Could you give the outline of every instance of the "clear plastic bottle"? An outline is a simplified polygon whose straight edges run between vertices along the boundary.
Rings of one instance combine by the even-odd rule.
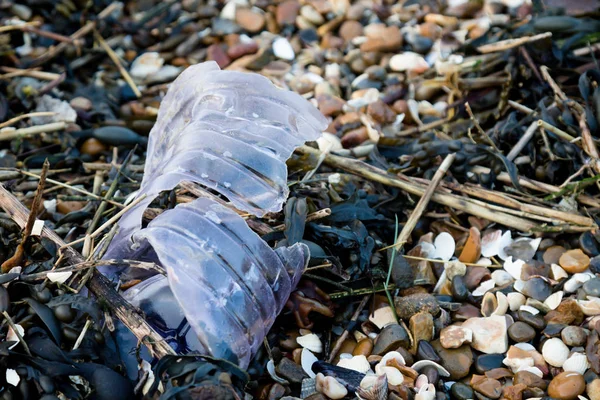
[[[288,194],[286,161],[296,147],[308,140],[316,140],[326,126],[326,120],[311,104],[297,94],[276,88],[269,80],[260,75],[220,70],[214,61],[190,67],[171,85],[160,108],[157,121],[150,135],[144,177],[138,196],[148,196],[122,217],[119,223],[120,230],[110,246],[105,259],[141,259],[157,261],[166,271],[166,277],[156,276],[127,291],[126,298],[146,312],[150,321],[173,345],[227,359],[246,367],[297,283],[308,260],[308,248],[303,244],[273,249],[252,231],[233,208],[258,215],[280,210]],[[183,180],[196,182],[225,196],[233,207],[227,207],[209,199],[201,198],[162,213],[145,228],[140,230],[143,211],[161,191],[172,189]],[[185,316],[196,337],[187,332],[180,341],[181,315]],[[116,275],[122,271],[104,267],[105,274]],[[172,310],[173,297],[183,312]]]

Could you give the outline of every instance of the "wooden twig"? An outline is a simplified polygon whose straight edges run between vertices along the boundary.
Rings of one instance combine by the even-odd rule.
[[[502,154],[502,152],[501,152],[493,141],[486,132],[482,129],[471,108],[469,103],[467,102],[466,101],[465,106],[466,110],[469,115],[469,116],[475,127],[477,129],[481,136],[483,136],[486,140],[492,147],[497,153]]]
[[[481,53],[489,53],[498,51],[502,51],[510,49],[529,43],[536,41],[541,40],[548,38],[552,36],[552,32],[547,32],[536,35],[527,37],[516,38],[504,40],[489,44],[478,47],[477,50]]]
[[[438,185],[447,172],[456,157],[454,153],[453,153],[446,156],[446,157],[434,175],[427,189],[422,196],[408,219],[404,225],[402,230],[397,238],[394,245],[398,246],[397,250],[400,251],[409,238],[413,230],[432,197]]]
[[[532,232],[537,230],[548,231],[571,231],[572,227],[568,226],[564,227],[545,227],[531,221],[521,218],[474,203],[470,199],[436,191],[432,196],[432,200],[437,203],[492,221],[525,232]],[[423,188],[390,175],[387,172],[358,160],[349,159],[329,154],[325,159],[325,163],[331,166],[342,169],[371,180],[387,185],[400,188],[413,195],[422,196],[426,190]],[[320,151],[306,146],[301,146],[296,151],[301,154],[308,154],[318,157]]]
[[[337,340],[330,354],[328,361],[330,363],[332,363],[337,354],[341,348],[344,342],[347,338],[349,334],[349,330],[345,329],[341,336]],[[366,294],[363,298],[359,304],[352,317],[351,320],[353,322],[357,320],[360,314],[366,305],[370,297],[370,294]]]
[[[0,79],[4,79],[4,80],[20,76],[25,76],[30,77],[41,80],[46,80],[53,81],[60,77],[60,74],[41,71],[34,69],[20,69],[12,67],[5,66],[1,66],[0,69],[7,74],[0,75]]]
[[[513,161],[523,149],[529,142],[535,133],[539,125],[537,122],[532,122],[525,132],[511,150],[506,157],[508,160]]]
[[[142,95],[129,73],[122,65],[120,59],[112,49],[106,42],[102,36],[94,28],[94,36],[101,46],[106,52],[116,66],[123,78],[133,91],[137,98],[140,98]]]
[[[57,114],[56,112],[51,112],[47,111],[49,112],[34,112],[23,114],[19,116],[15,117],[4,122],[0,123],[0,129],[14,124],[19,121],[26,118],[38,117],[53,116]]]
[[[25,137],[37,134],[54,132],[66,129],[67,123],[62,121],[61,121],[42,125],[38,125],[29,127],[12,130],[6,130],[0,133],[0,141],[7,141],[22,137]]]
[[[26,241],[31,234],[42,199],[43,191],[45,185],[47,172],[50,165],[47,159],[44,162],[37,188],[35,196],[33,200],[27,221],[23,230],[21,240],[16,249],[14,255],[3,263],[1,267],[1,272],[6,273],[15,267],[21,264],[24,254],[24,245]]]
[[[109,308],[131,331],[138,339],[146,345],[152,356],[159,357],[176,354],[173,350],[164,340],[145,320],[132,305],[123,299],[113,288],[110,281],[104,276],[95,270],[87,285],[91,292],[103,302],[107,304]],[[25,227],[28,211],[13,195],[0,184],[0,205],[20,227]],[[71,247],[66,247],[63,252],[64,258],[69,264],[78,264],[84,261],[83,257]],[[45,226],[41,234],[58,245],[58,247],[62,247],[66,244],[55,232]]]

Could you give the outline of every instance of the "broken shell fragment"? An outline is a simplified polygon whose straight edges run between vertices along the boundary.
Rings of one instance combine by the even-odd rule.
[[[350,358],[341,358],[337,365],[337,366],[353,370],[362,373],[366,373],[371,371],[371,367],[367,359],[364,355],[357,355],[359,356],[354,356]]]
[[[558,291],[550,295],[545,301],[544,299],[544,304],[551,310],[555,310],[561,302],[563,297],[563,291]]]
[[[309,350],[314,353],[321,353],[323,349],[323,346],[321,341],[317,335],[313,333],[310,333],[296,338],[297,343],[304,348]]]
[[[418,372],[419,372],[424,368],[428,366],[430,366],[436,369],[440,375],[441,376],[445,377],[449,377],[450,376],[450,372],[446,369],[440,365],[432,361],[428,360],[420,360],[413,364],[412,364],[411,368]]]
[[[338,399],[342,399],[348,394],[348,390],[339,382],[335,378],[331,376],[325,376],[321,373],[316,374],[316,384],[315,389],[319,392],[334,400]]]

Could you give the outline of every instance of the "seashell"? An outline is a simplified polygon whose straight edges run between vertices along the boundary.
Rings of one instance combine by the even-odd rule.
[[[297,343],[304,348],[306,348],[314,353],[321,353],[323,349],[323,346],[321,341],[317,335],[313,333],[310,333],[296,338]]]
[[[427,376],[423,374],[420,374],[415,381],[414,385],[417,390],[424,386],[427,386],[429,383]]]
[[[316,140],[320,151],[325,152],[341,150],[343,149],[340,138],[330,133],[324,132],[321,137]]]
[[[554,280],[559,281],[563,279],[568,278],[568,273],[561,267],[557,264],[552,264],[551,267],[552,276]]]
[[[589,273],[576,273],[565,283],[563,287],[564,291],[568,293],[572,293],[579,289],[583,284],[589,280],[594,277],[594,274],[587,272]]]
[[[17,372],[13,369],[7,368],[5,374],[5,379],[7,383],[13,386],[17,386],[20,382],[20,378]]]
[[[442,232],[436,237],[434,241],[435,251],[432,257],[446,261],[450,260],[454,254],[455,250],[455,242],[453,238],[450,234],[446,232]]]
[[[411,368],[418,372],[422,369],[428,366],[432,366],[432,367],[436,368],[440,376],[447,377],[451,376],[450,375],[449,371],[440,365],[432,361],[428,360],[421,360],[412,364]]]
[[[524,295],[520,293],[516,292],[512,292],[507,295],[507,298],[509,305],[510,310],[514,312],[518,311],[520,307],[526,303],[526,299]]]
[[[312,369],[312,365],[319,360],[317,358],[310,350],[306,349],[308,348],[303,348],[301,354],[301,364],[302,368],[307,375],[311,378],[315,378],[316,376]]]
[[[434,293],[439,293],[443,289],[445,285],[449,284],[450,281],[447,278],[447,274],[445,269],[440,276],[440,277],[433,290]]]
[[[513,262],[512,256],[508,256],[505,261],[503,267],[515,280],[520,280],[522,275],[522,270],[525,264],[525,261],[518,259]]]
[[[472,292],[473,297],[474,296],[483,296],[485,293],[494,288],[495,282],[491,279],[488,280],[483,282]]]
[[[481,308],[481,312],[484,317],[488,317],[491,316],[498,305],[496,297],[493,293],[490,292],[486,292],[482,300]]]
[[[332,376],[326,376],[319,372],[316,376],[316,383],[315,387],[317,391],[321,393],[334,400],[339,399],[343,399],[348,393],[346,387],[339,382]]]
[[[286,385],[290,383],[285,379],[280,377],[276,374],[275,365],[273,360],[269,360],[267,364],[267,369],[269,374],[273,380],[281,384],[282,384]]]
[[[505,250],[507,248],[513,243],[512,236],[510,229],[502,235],[499,245],[498,257],[503,260],[507,259],[508,255]]]
[[[361,382],[356,392],[358,398],[362,400],[387,400],[388,396],[388,384],[387,377],[385,374],[380,376],[372,375],[366,375]]]
[[[415,397],[415,400],[434,400],[436,397],[436,393],[435,386],[432,384],[427,384],[429,385],[421,386],[419,390]]]
[[[388,325],[397,323],[392,309],[389,305],[378,309],[374,311],[372,315],[369,316],[369,320],[375,324],[379,329],[383,329],[384,327]]]
[[[532,315],[536,315],[539,314],[540,311],[536,308],[529,305],[521,305],[519,309],[520,310],[525,311],[532,314]]]
[[[306,398],[316,393],[316,379],[312,378],[306,378],[308,379],[303,379],[301,385],[301,398]]]
[[[531,298],[527,298],[526,305],[532,307],[536,309],[540,312],[544,313],[544,314],[549,312],[550,310],[548,306],[542,302],[538,300]]]
[[[521,369],[520,371],[525,371],[530,372],[536,375],[541,378],[543,378],[544,374],[539,368],[534,366],[535,367],[529,367]]]
[[[561,367],[567,359],[569,355],[569,350],[567,346],[563,343],[561,339],[555,338],[551,338],[546,341],[543,346],[542,351],[542,355],[545,361],[549,364],[555,367]]]
[[[511,232],[507,230],[504,234],[499,230],[491,231],[483,236],[481,240],[481,253],[483,257],[492,257],[498,255],[502,252],[503,254],[503,249],[508,246],[512,243]],[[503,259],[506,257],[499,257]]]
[[[581,353],[573,353],[563,364],[563,371],[570,371],[577,372],[583,376],[587,370],[590,366],[590,365],[587,359],[587,356]]]
[[[389,384],[394,385],[399,385],[403,383],[404,377],[402,373],[396,368],[390,366],[386,366],[380,363],[376,366],[375,370],[377,375],[385,375],[387,378]]]
[[[422,242],[418,244],[421,248],[421,252],[424,258],[433,258],[433,254],[434,255],[436,250],[435,246],[431,243],[427,242]]]
[[[591,296],[588,296],[588,300],[578,300],[577,302],[579,306],[583,313],[587,316],[594,316],[600,314],[600,298],[595,297]]]
[[[388,364],[388,362],[394,360],[398,365],[402,365],[402,366],[406,365],[406,361],[400,353],[396,351],[393,351],[386,353],[382,358],[379,364],[383,366],[389,365]]]
[[[508,284],[515,280],[514,279],[510,273],[509,274],[506,270],[500,269],[496,269],[492,274],[492,278],[497,286],[503,286]]]
[[[358,355],[350,358],[342,359],[337,363],[337,366],[353,370],[362,373],[366,373],[371,372],[371,367],[365,355]]]
[[[509,303],[506,295],[499,291],[496,293],[497,307],[492,314],[493,315],[501,315],[499,316],[505,315],[508,310],[509,306]]]
[[[6,339],[7,343],[12,341],[16,342],[8,347],[9,350],[13,348],[18,345],[19,341],[20,341],[17,335],[10,325],[9,327]],[[15,328],[16,327],[19,334],[23,337],[25,336],[25,331],[23,327],[19,324],[15,324]]]
[[[514,373],[521,370],[525,368],[532,367],[535,365],[533,357],[513,358],[506,357],[503,361],[503,364],[510,368]]]
[[[544,299],[544,304],[551,310],[555,310],[561,302],[563,297],[563,291],[558,291],[550,295],[545,301]]]

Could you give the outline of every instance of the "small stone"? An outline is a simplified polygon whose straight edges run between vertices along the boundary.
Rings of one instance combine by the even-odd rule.
[[[303,379],[308,378],[308,375],[304,371],[301,366],[297,364],[289,358],[283,357],[277,366],[276,369],[277,374],[283,378],[293,383],[301,383]]]
[[[561,338],[566,345],[571,347],[584,346],[587,341],[587,335],[586,331],[582,328],[578,326],[566,326],[561,332]]]
[[[532,387],[539,388],[546,391],[547,386],[547,382],[543,379],[537,375],[531,372],[527,371],[519,371],[514,375],[513,382],[515,384],[523,384],[528,387]]]
[[[220,44],[211,44],[207,49],[207,60],[214,60],[219,66],[222,69],[229,65],[231,63],[231,59],[227,55],[223,49]]]
[[[526,262],[531,260],[534,256],[538,246],[539,246],[539,241],[527,240],[516,240],[503,250],[507,256],[512,256],[513,260],[522,260]]]
[[[345,148],[351,148],[361,144],[369,138],[368,132],[366,127],[363,126],[358,128],[347,131],[344,135],[341,140],[342,146]]]
[[[275,56],[281,59],[290,61],[295,59],[295,53],[289,41],[286,38],[280,37],[275,39],[272,46],[273,52]]]
[[[560,246],[557,245],[549,247],[544,253],[543,258],[544,263],[549,264],[558,264],[560,258],[566,251],[565,247]]]
[[[519,320],[528,324],[537,330],[542,330],[546,326],[546,322],[545,322],[543,317],[539,314],[535,315],[527,311],[519,309],[517,315]]]
[[[400,297],[396,297],[395,304],[397,314],[401,319],[409,320],[411,316],[421,311],[429,312],[432,316],[436,317],[440,313],[440,308],[434,296],[427,293],[418,293]]]
[[[344,100],[338,97],[331,95],[323,94],[316,97],[317,102],[319,110],[326,116],[336,116],[342,113],[345,102]]]
[[[277,24],[281,26],[286,25],[293,25],[295,22],[300,10],[300,5],[298,1],[294,0],[286,0],[281,3],[277,6],[276,17]]]
[[[535,277],[537,278],[532,278],[524,282],[523,287],[519,291],[524,295],[540,301],[544,301],[547,298],[552,294],[552,288],[548,282],[542,278]]]
[[[106,151],[108,148],[107,146],[97,139],[93,138],[88,138],[90,139],[85,140],[81,146],[80,150],[82,154],[86,154],[94,157],[99,155]]]
[[[402,47],[403,39],[399,28],[395,26],[386,27],[379,24],[376,29],[370,28],[371,24],[364,29],[368,37],[367,41],[361,44],[360,49],[363,52],[389,52],[398,50]]]
[[[309,29],[303,29],[298,32],[298,36],[302,41],[305,44],[312,44],[318,42],[319,38],[319,36],[316,30],[312,28],[307,28]]]
[[[484,374],[488,371],[503,367],[503,363],[504,355],[502,354],[483,354],[478,356],[475,362],[475,370],[480,374]]]
[[[307,20],[311,23],[317,26],[322,25],[325,21],[322,15],[313,7],[309,5],[304,5],[306,6],[301,7],[300,12],[301,15]]]
[[[551,397],[562,400],[573,400],[577,399],[579,395],[583,394],[586,389],[585,380],[581,374],[574,372],[562,372],[553,378],[548,387],[548,395]]]
[[[516,342],[520,343],[521,342],[527,342],[533,339],[536,335],[535,330],[529,325],[523,322],[517,321],[510,326],[508,330],[509,337]]]
[[[363,27],[360,22],[351,20],[346,20],[341,26],[339,30],[339,34],[346,42],[350,41],[356,37],[363,35]]]
[[[457,382],[452,385],[451,392],[452,398],[456,400],[470,400],[474,398],[473,389],[469,386],[461,382]]]
[[[375,340],[372,354],[378,355],[382,355],[390,351],[395,351],[398,347],[409,348],[410,346],[410,340],[407,332],[400,324],[393,324],[384,327]]]
[[[523,384],[516,384],[518,385],[509,386],[504,388],[503,394],[503,398],[507,400],[522,400],[523,398],[523,392],[528,388]]]
[[[591,272],[596,274],[600,274],[600,255],[595,257],[594,257],[590,260],[590,264],[589,267]]]
[[[455,275],[452,279],[452,285],[451,290],[454,300],[461,301],[465,301],[469,297],[470,293],[468,288],[465,282],[466,280],[464,276],[459,275]]]
[[[469,231],[469,235],[466,242],[464,247],[459,257],[459,261],[466,263],[474,263],[480,259],[481,253],[481,236],[479,231],[476,227],[471,227]]]
[[[33,14],[31,8],[23,4],[14,3],[16,4],[10,4],[10,11],[19,18],[24,21],[29,21]]]
[[[77,109],[85,111],[89,111],[91,110],[93,106],[91,100],[88,99],[84,97],[79,96],[74,98],[70,100],[70,106],[74,108],[75,109]]]
[[[373,346],[373,341],[369,338],[364,338],[359,341],[356,346],[352,352],[353,356],[363,355],[363,356],[367,357],[372,354]]]
[[[495,368],[488,371],[485,371],[484,375],[489,378],[493,379],[497,379],[499,380],[501,379],[512,378],[514,374],[513,375],[512,371],[507,368],[506,368],[500,367],[502,368]]]
[[[421,312],[414,315],[410,318],[409,325],[409,329],[411,333],[413,341],[413,353],[416,351],[417,345],[420,341],[428,342],[433,339],[434,327],[433,317],[429,313],[425,312]]]
[[[235,14],[235,19],[238,24],[245,30],[250,32],[255,33],[259,31],[264,27],[265,23],[265,19],[264,15],[258,12],[251,9],[245,8],[237,8]]]
[[[378,100],[368,105],[367,110],[367,114],[371,116],[374,120],[382,124],[389,124],[395,121],[396,117],[396,113],[386,104],[382,100]]]
[[[395,55],[390,59],[389,64],[390,69],[397,72],[410,71],[414,72],[418,74],[422,73],[429,69],[429,65],[425,59],[420,55],[416,53],[412,52],[404,52],[404,53]]]
[[[594,380],[588,383],[587,385],[586,392],[589,398],[589,400],[600,400],[600,379],[594,379]]]
[[[416,355],[419,360],[427,360],[439,363],[442,361],[433,347],[430,343],[424,340],[419,340],[418,343]]]
[[[473,331],[473,338],[472,347],[477,350],[487,354],[505,353],[508,348],[508,339],[506,321],[505,316],[499,316],[495,315],[490,317],[476,318],[471,318],[465,321],[462,326]]]
[[[498,399],[502,394],[502,384],[498,380],[492,379],[485,377],[479,377],[474,375],[471,380],[471,387],[476,391],[491,399]]]
[[[600,297],[600,278],[596,277],[596,278],[591,279],[584,283],[582,289],[583,287],[584,292],[589,296],[598,297]]]
[[[579,244],[584,253],[585,253],[590,257],[594,257],[600,254],[600,251],[598,243],[592,233],[588,231],[581,234],[579,238]]]
[[[547,323],[561,324],[570,325],[578,325],[582,323],[584,318],[584,315],[581,309],[575,300],[564,300],[556,309],[547,313],[544,318]]]
[[[436,340],[431,343],[441,360],[440,364],[450,372],[450,379],[455,380],[463,378],[469,374],[470,367],[473,363],[473,353],[469,345],[464,345],[456,349],[446,349],[441,346],[439,340]]]
[[[246,43],[239,43],[232,46],[227,49],[227,54],[230,58],[234,60],[246,55],[253,54],[257,52],[259,48],[256,42],[250,42]]]
[[[568,250],[560,257],[559,262],[560,266],[566,271],[571,274],[578,273],[585,271],[588,267],[590,263],[590,258],[580,249],[575,249],[573,250]]]
[[[56,204],[56,211],[59,213],[64,214],[68,214],[69,212],[78,211],[82,209],[86,204],[86,202],[82,201],[63,201],[59,200]]]
[[[441,330],[440,335],[440,342],[443,347],[447,349],[453,348],[457,348],[465,344],[471,343],[473,336],[473,332],[469,329],[456,325],[451,325]]]

